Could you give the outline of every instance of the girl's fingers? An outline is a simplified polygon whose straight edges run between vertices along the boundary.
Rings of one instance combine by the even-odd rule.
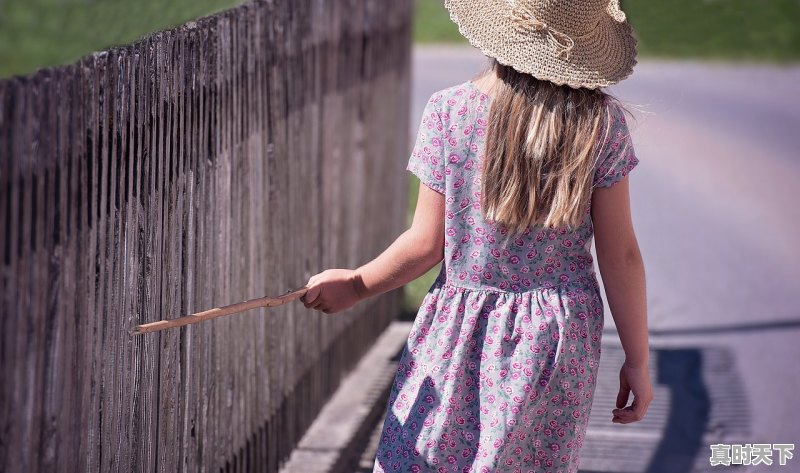
[[[332,313],[333,309],[330,304],[332,302],[329,297],[323,297],[321,293],[321,289],[328,281],[322,280],[321,272],[319,275],[312,276],[307,284],[309,287],[308,291],[300,299],[306,308],[321,311],[325,313]]]
[[[635,398],[631,406],[628,406],[621,409],[615,409],[612,411],[614,415],[612,422],[625,424],[638,421],[643,419],[648,405],[637,402]]]
[[[328,313],[330,312],[330,308],[328,305],[326,300],[322,297],[320,297],[321,293],[321,290],[318,285],[317,287],[311,287],[306,293],[303,297],[302,300],[306,308],[308,308]]]
[[[304,295],[302,299],[304,304],[307,308],[312,307],[317,300],[321,292],[319,287],[311,287]]]
[[[630,423],[635,421],[632,410],[621,410],[615,413],[612,419],[612,422],[617,423],[625,424]],[[627,406],[625,409],[629,409]]]

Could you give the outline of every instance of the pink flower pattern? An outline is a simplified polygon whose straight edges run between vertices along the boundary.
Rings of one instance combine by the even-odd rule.
[[[479,213],[481,154],[491,98],[469,81],[434,93],[427,102],[408,168],[423,184],[445,196],[445,258],[437,278],[423,300],[404,347],[391,390],[373,472],[577,473],[595,388],[595,379],[600,359],[604,309],[590,251],[593,235],[589,209],[581,226],[576,229],[530,226],[522,236],[501,247],[507,233],[506,227],[488,222]],[[595,168],[593,186],[614,186],[638,164],[621,108],[608,101],[609,118]]]

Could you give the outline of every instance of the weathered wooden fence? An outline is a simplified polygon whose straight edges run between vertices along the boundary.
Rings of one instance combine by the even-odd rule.
[[[355,267],[375,256],[405,228],[406,179],[403,171],[408,149],[410,0],[274,0],[256,2],[150,36],[134,44],[89,56],[78,63],[0,82],[0,278],[0,472],[73,471],[276,471],[328,396],[400,308],[397,290],[333,316],[307,309],[301,303],[229,317],[179,329],[133,337],[126,332],[132,325],[276,293],[303,285],[311,275],[330,267]]]

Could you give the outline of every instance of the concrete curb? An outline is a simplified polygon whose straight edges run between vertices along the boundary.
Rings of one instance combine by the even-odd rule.
[[[310,427],[281,469],[280,473],[342,473],[355,471],[359,462],[361,453],[360,448],[366,443],[376,424],[383,415],[396,371],[397,359],[407,340],[413,322],[393,321],[381,335],[353,371],[349,373]]]

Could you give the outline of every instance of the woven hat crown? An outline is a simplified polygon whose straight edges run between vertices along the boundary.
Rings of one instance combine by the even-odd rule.
[[[529,73],[540,79],[548,80],[560,85],[593,88],[613,84],[629,76],[636,61],[636,41],[617,0],[445,0],[445,5],[462,35],[487,55],[524,73]]]
[[[579,1],[559,0],[507,0],[511,11],[526,11],[539,20],[550,26],[558,29],[566,34],[580,36],[588,33],[593,29],[597,27],[603,15],[608,14],[613,10],[624,16],[619,8],[618,1],[610,2],[606,0],[583,0]]]

